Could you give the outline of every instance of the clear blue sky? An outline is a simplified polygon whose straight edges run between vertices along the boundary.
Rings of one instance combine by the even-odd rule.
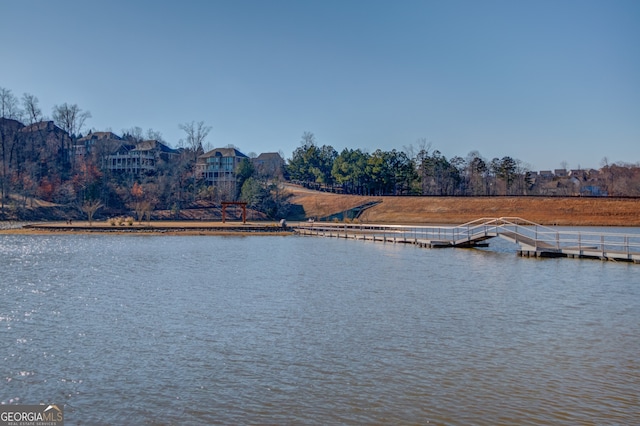
[[[599,167],[604,156],[611,162],[640,162],[640,0],[623,0],[391,1],[362,0],[270,1],[66,1],[0,0],[0,85],[20,97],[25,91],[38,97],[44,113],[50,116],[53,104],[74,103],[93,114],[86,127],[117,132],[135,126],[157,129],[172,147],[184,136],[178,124],[202,120],[212,128],[207,141],[215,148],[232,144],[247,152],[282,151],[288,159],[306,130],[314,133],[319,144],[370,151],[400,149],[424,138],[449,158],[476,150],[487,159],[509,155],[531,165],[533,170],[559,168],[564,160],[570,168]]]

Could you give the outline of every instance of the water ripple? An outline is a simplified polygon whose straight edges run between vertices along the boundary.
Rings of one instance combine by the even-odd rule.
[[[399,245],[289,237],[249,238],[122,236],[6,236],[0,236],[0,380],[0,403],[38,403],[42,400],[64,404],[69,422],[91,424],[207,424],[629,424],[639,417],[640,367],[636,357],[640,350],[640,289],[636,284],[637,266],[576,260],[522,260],[509,251],[457,250],[426,250]]]

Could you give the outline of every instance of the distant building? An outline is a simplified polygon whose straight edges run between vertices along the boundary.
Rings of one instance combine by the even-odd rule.
[[[62,129],[55,125],[53,121],[43,121],[24,126],[19,131],[25,133],[36,132],[44,132],[67,133]]]
[[[600,175],[600,171],[595,169],[590,169],[586,171],[587,177],[590,179],[597,179]]]
[[[238,165],[244,160],[250,158],[235,148],[217,148],[198,156],[196,164],[196,172],[199,177],[214,186],[219,186],[223,184],[228,186],[231,185],[235,186],[237,179],[236,173]]]
[[[582,186],[580,189],[580,194],[584,196],[606,196],[608,195],[607,191],[603,190],[601,187],[594,185],[585,185],[587,186]]]
[[[579,179],[581,181],[586,181],[588,178],[588,173],[586,170],[580,169],[573,169],[569,171],[569,175],[570,177]]]
[[[539,178],[539,175],[537,171],[527,171],[525,174],[525,178],[528,185],[535,185]]]
[[[41,175],[46,175],[45,170],[54,162],[60,165],[74,162],[70,150],[72,146],[73,140],[66,131],[55,125],[53,121],[44,121],[25,126],[19,129],[18,135],[26,152],[34,158],[35,151],[41,150],[46,153],[40,160]]]
[[[34,141],[36,140],[42,142],[51,149],[61,152],[66,152],[72,144],[72,140],[66,131],[55,125],[53,121],[43,121],[22,127],[19,131],[21,137],[29,141]]]
[[[111,132],[90,132],[89,134],[75,141],[72,147],[72,153],[76,158],[89,156],[96,151],[96,145],[100,145],[102,147],[107,147],[109,146],[114,147],[118,146],[122,140],[122,138]]]
[[[272,152],[270,153],[262,153],[257,157],[251,160],[258,175],[270,178],[282,178],[285,164],[285,161],[279,153]]]
[[[178,151],[156,140],[148,140],[136,143],[122,142],[113,152],[103,157],[103,167],[108,170],[114,173],[124,173],[136,175],[155,172],[160,160],[169,161],[179,155]]]
[[[568,173],[566,169],[555,169],[554,172],[555,176],[558,177],[567,177],[568,175]]]

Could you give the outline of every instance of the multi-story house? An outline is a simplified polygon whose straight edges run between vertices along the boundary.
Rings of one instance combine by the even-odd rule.
[[[53,121],[43,121],[25,126],[21,126],[19,132],[23,141],[24,147],[27,151],[33,151],[38,147],[44,149],[53,155],[60,156],[64,156],[68,158],[67,152],[72,145],[72,139],[66,131],[55,125]]]
[[[199,178],[206,180],[206,182],[214,186],[235,186],[237,179],[237,166],[244,160],[249,158],[235,148],[216,148],[202,155],[198,156],[196,164],[196,172]]]
[[[90,132],[89,134],[76,140],[72,147],[72,155],[76,158],[83,158],[89,156],[95,152],[97,147],[109,147],[113,148],[119,146],[122,141],[122,138],[111,132]]]
[[[116,150],[103,158],[103,168],[115,173],[124,173],[136,175],[155,172],[160,160],[169,161],[179,155],[178,150],[173,149],[156,140],[149,140],[135,143],[125,142],[121,143]]]
[[[58,173],[73,164],[73,156],[70,155],[70,149],[72,145],[72,139],[67,132],[55,125],[53,121],[44,121],[21,127],[17,135],[20,142],[14,146],[15,152],[14,151],[15,158],[30,162],[37,167],[38,170],[35,175],[37,179],[48,175],[50,171],[57,169]]]
[[[282,178],[285,164],[285,161],[279,153],[273,152],[268,153],[262,153],[257,157],[251,160],[258,175],[269,178]]]

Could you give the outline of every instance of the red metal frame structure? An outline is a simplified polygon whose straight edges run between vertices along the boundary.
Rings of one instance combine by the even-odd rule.
[[[237,206],[241,206],[242,210],[242,218],[243,224],[246,223],[246,210],[247,202],[233,201],[227,201],[225,202],[221,202],[222,208],[222,222],[225,223],[226,219],[226,210],[227,206],[231,205],[232,206],[236,205]]]

